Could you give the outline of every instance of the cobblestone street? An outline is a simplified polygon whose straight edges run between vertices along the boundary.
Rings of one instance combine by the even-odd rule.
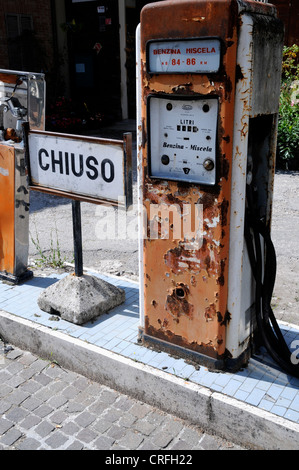
[[[1,384],[0,395],[0,450],[125,450],[138,451],[145,450],[153,452],[163,450],[175,451],[182,450],[217,450],[242,449],[232,443],[206,433],[195,427],[190,426],[182,420],[165,413],[153,407],[92,381],[82,376],[64,369],[57,364],[40,359],[28,352],[6,346],[8,353],[0,341],[0,380]]]

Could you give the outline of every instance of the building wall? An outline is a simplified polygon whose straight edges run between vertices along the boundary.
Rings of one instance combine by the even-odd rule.
[[[53,61],[53,34],[51,4],[51,0],[1,0],[0,19],[0,67],[9,69],[18,67],[19,70],[24,70],[30,66],[33,72],[41,72],[51,68]],[[22,19],[28,20],[28,16],[32,18],[32,29],[31,33],[26,30],[28,22],[22,22]],[[8,37],[8,28],[9,24],[14,27],[13,37]],[[19,21],[19,35],[18,37],[16,26]]]
[[[276,6],[278,11],[278,15],[284,23],[285,29],[285,45],[290,46],[294,44],[299,45],[299,0],[270,0],[270,2]]]

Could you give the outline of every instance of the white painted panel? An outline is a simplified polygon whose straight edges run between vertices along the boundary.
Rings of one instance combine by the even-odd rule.
[[[252,277],[247,255],[244,234],[246,191],[247,159],[248,151],[248,132],[243,132],[243,128],[248,129],[249,125],[249,116],[251,100],[252,58],[252,37],[253,23],[252,16],[244,14],[242,18],[242,23],[240,28],[237,60],[244,78],[236,83],[236,89],[234,127],[231,198],[230,205],[230,234],[229,257],[228,290],[228,310],[231,315],[231,319],[227,327],[226,346],[233,358],[237,358],[246,348],[247,344],[244,340],[244,335],[249,334],[249,326],[245,321],[245,312],[250,308],[253,301],[251,297],[252,289]],[[247,288],[246,299],[244,293]]]
[[[124,154],[122,145],[109,143],[110,144],[101,143],[91,140],[81,140],[70,136],[56,135],[44,133],[28,133],[31,178],[33,184],[48,188],[90,197],[115,201],[125,196],[124,171]]]

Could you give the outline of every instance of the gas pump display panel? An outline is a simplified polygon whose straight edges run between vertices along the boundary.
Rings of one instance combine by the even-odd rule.
[[[155,40],[147,42],[147,69],[148,73],[160,73],[165,74],[176,73],[214,73],[218,72],[220,66],[221,46],[219,38],[189,38],[191,39],[163,40]]]
[[[210,185],[216,184],[216,143],[217,133],[218,99],[214,97],[210,98],[204,97],[185,97],[174,95],[170,96],[160,95],[149,95],[148,100],[148,128],[149,140],[148,151],[149,177],[154,178]]]

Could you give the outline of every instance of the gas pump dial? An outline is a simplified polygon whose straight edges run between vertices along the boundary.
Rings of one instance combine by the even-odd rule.
[[[218,98],[190,97],[152,95],[148,97],[149,148],[148,152],[150,172],[150,177],[154,178],[188,182],[210,185],[214,185],[216,181],[216,149],[218,102]]]

